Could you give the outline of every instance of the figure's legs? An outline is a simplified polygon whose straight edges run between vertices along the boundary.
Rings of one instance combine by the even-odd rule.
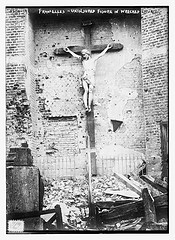
[[[91,109],[91,105],[93,98],[93,91],[94,87],[91,83],[89,86],[89,95],[88,106],[88,110],[90,113]]]
[[[88,111],[88,85],[84,80],[82,81],[84,90],[83,98],[84,104],[86,111]]]

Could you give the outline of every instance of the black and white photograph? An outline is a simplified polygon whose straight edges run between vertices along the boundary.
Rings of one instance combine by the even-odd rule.
[[[5,6],[5,72],[6,126],[6,191],[6,235],[37,233],[41,234],[82,233],[117,233],[160,233],[165,235],[169,233],[169,6],[117,6],[114,6]]]

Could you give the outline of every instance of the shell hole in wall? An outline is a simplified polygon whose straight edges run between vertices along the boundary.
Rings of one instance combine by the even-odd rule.
[[[111,121],[111,122],[113,126],[113,132],[114,132],[120,127],[123,122],[124,121],[112,120]]]

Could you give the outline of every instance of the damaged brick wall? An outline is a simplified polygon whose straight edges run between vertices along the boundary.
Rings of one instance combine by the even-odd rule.
[[[161,135],[160,124],[164,121],[168,121],[168,8],[142,8],[142,51],[143,55],[142,57],[143,61],[142,74],[143,81],[144,99],[145,131],[146,129],[146,155],[149,163],[148,167],[148,171],[150,175],[155,176],[160,176],[161,172]]]
[[[6,142],[7,150],[7,154],[11,146],[12,147],[17,146],[21,146],[21,142],[27,141],[32,151],[32,155],[34,156],[34,131],[36,128],[36,122],[35,115],[36,110],[35,93],[34,95],[35,89],[33,83],[35,84],[33,75],[34,71],[34,42],[32,26],[31,20],[29,17],[27,8],[6,8],[6,107],[6,123],[7,131],[6,129],[7,143]]]
[[[83,105],[82,94],[83,92],[81,82],[82,67],[80,62],[76,59],[69,56],[58,56],[54,54],[55,48],[68,46],[71,45],[83,45],[83,36],[81,30],[81,22],[79,21],[60,20],[59,18],[52,18],[48,17],[42,18],[40,15],[38,19],[36,16],[34,27],[35,41],[35,61],[36,71],[35,76],[37,100],[38,112],[38,120],[36,140],[37,146],[37,160],[36,165],[40,167],[42,173],[45,177],[54,178],[67,175],[68,176],[75,174],[74,167],[77,175],[84,174],[86,166],[85,140],[86,122],[85,111]],[[48,148],[50,144],[55,146],[57,150],[48,155]]]
[[[43,145],[44,147],[45,153],[40,159],[39,165],[38,165],[41,170],[42,175],[49,177],[47,178],[52,178],[56,179],[60,176],[76,176],[80,173],[86,173],[84,167],[85,162],[79,157],[78,136],[78,125],[76,116],[72,116],[70,117],[52,117],[47,120],[47,126],[45,123],[45,132],[43,142],[40,143],[40,146]],[[41,147],[37,147],[38,151],[40,151]],[[80,170],[80,166],[82,166],[81,172]]]
[[[59,56],[54,54],[55,48],[70,46],[84,46],[84,34],[80,19],[63,19],[55,18],[50,16],[44,17],[40,15],[34,22],[35,46],[35,59],[36,73],[35,77],[38,108],[39,110],[37,140],[37,150],[38,154],[37,161],[38,166],[41,165],[43,175],[51,176],[55,177],[60,174],[60,170],[56,167],[65,159],[65,153],[61,155],[61,144],[59,144],[55,134],[50,134],[51,130],[59,135],[60,127],[60,120],[53,123],[48,119],[55,118],[55,119],[76,116],[76,120],[77,128],[71,130],[78,138],[74,137],[76,142],[74,158],[79,170],[78,174],[84,174],[86,167],[86,145],[85,141],[86,131],[86,116],[82,98],[83,91],[81,83],[82,67],[81,62],[69,55]],[[96,73],[96,85],[94,99],[95,125],[97,160],[100,164],[100,155],[105,149],[105,147],[113,147],[116,155],[118,149],[121,154],[130,153],[144,157],[144,133],[142,101],[141,62],[140,20],[140,17],[132,18],[127,19],[121,18],[104,19],[96,18],[92,19],[93,25],[91,32],[91,41],[93,45],[98,44],[106,44],[112,41],[118,42],[124,44],[124,49],[120,52],[108,53],[98,61]],[[56,139],[52,142],[59,151],[52,153],[49,159],[54,162],[50,173],[47,172],[47,162],[42,159],[48,159],[47,146],[52,137]],[[118,111],[121,107],[123,125],[115,132],[113,132],[111,120],[122,120],[113,113]],[[62,133],[62,137],[67,136],[67,129]],[[114,105],[121,101],[124,101],[116,107]],[[67,144],[72,141],[67,137]],[[71,156],[68,152],[66,156]],[[70,139],[72,134],[69,134]],[[48,136],[46,141],[45,136]]]
[[[95,101],[95,119],[96,141],[96,146],[98,158],[111,158],[115,157],[124,159],[129,157],[131,153],[135,158],[139,157],[144,159],[145,147],[144,124],[143,104],[142,99],[143,98],[141,72],[141,35],[140,16],[135,17],[131,16],[127,16],[127,18],[123,17],[119,18],[109,18],[107,31],[102,22],[97,24],[100,35],[96,34],[96,38],[100,41],[101,35],[108,36],[109,36],[107,42],[112,40],[121,43],[124,47],[121,52],[107,53],[104,57],[100,59],[97,65],[96,78]],[[112,122],[119,123],[119,127],[114,131],[114,127]],[[101,162],[99,160],[98,165],[100,166]],[[102,32],[100,28],[104,30]]]
[[[20,146],[21,141],[27,140],[31,134],[31,118],[29,104],[26,92],[25,83],[27,72],[25,62],[24,60],[25,56],[25,34],[26,14],[27,10],[25,9],[7,8],[6,11],[6,87],[7,99],[6,97],[7,111],[6,117],[7,125],[7,133],[6,131],[7,139],[7,151],[12,146]]]

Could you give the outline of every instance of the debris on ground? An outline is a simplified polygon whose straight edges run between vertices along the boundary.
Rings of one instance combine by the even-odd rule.
[[[157,223],[151,225],[147,221],[145,226],[146,219],[144,211],[149,211],[149,209],[144,208],[144,203],[142,198],[143,190],[139,187],[141,187],[140,183],[134,185],[133,178],[131,182],[126,176],[118,174],[117,176],[102,176],[92,177],[92,200],[98,209],[101,222],[96,229],[97,230],[109,231],[113,230],[118,231],[124,231],[131,230],[135,231],[145,229],[167,229],[167,221],[166,219],[161,222],[161,218]],[[44,183],[45,189],[44,193],[43,210],[52,209],[58,204],[61,208],[64,230],[91,230],[91,227],[89,223],[90,216],[89,215],[89,206],[88,197],[89,191],[88,180],[85,176],[80,178],[76,178],[55,180],[45,180]],[[155,196],[153,200],[149,200],[154,202],[157,209],[161,208],[166,210],[167,204],[167,194],[161,195],[159,191],[159,196]],[[140,196],[140,190],[142,194]]]
[[[88,182],[87,178],[81,178],[54,180],[53,181],[45,180],[44,185],[45,185],[43,210],[50,209],[54,208],[58,203],[60,206],[62,211],[63,221],[65,224],[65,228],[87,229],[87,220],[89,216],[88,195]],[[138,199],[138,195],[133,193],[128,189],[126,187],[123,183],[121,183],[113,176],[109,177],[106,176],[102,177],[92,177],[92,194],[93,202],[102,202],[119,200],[126,199],[131,195]],[[108,193],[108,191],[113,191],[115,194]],[[128,197],[126,195],[128,191]]]

